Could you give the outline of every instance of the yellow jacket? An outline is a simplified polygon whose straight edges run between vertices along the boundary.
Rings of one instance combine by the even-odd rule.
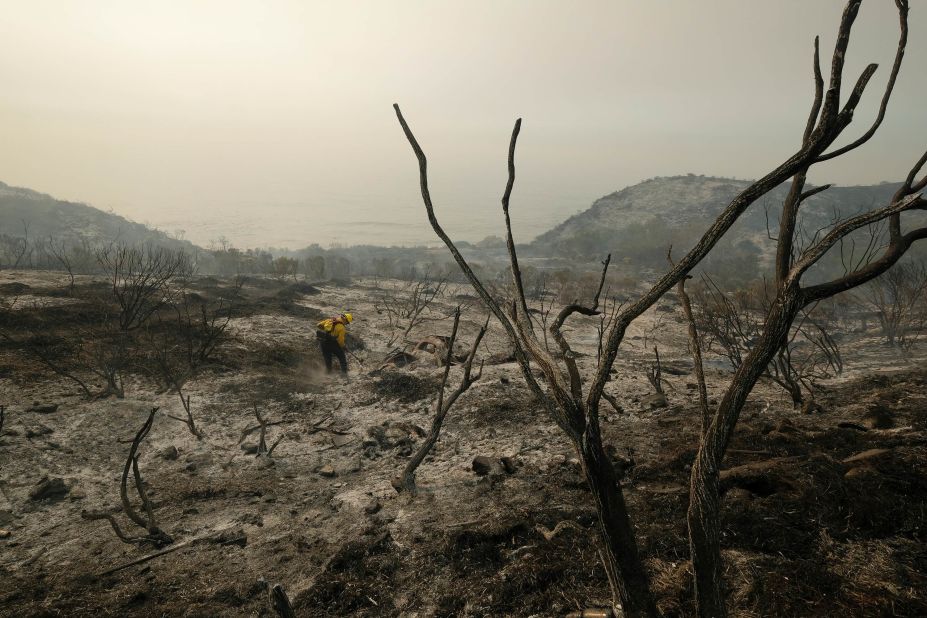
[[[345,325],[341,322],[340,318],[327,318],[317,323],[317,328],[326,332],[333,336],[337,341],[341,348],[345,348],[345,342],[346,330]]]

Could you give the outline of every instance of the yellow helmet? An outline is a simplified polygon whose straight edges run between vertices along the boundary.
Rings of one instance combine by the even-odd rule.
[[[351,323],[353,320],[353,315],[350,313],[344,313],[342,315],[347,323]]]

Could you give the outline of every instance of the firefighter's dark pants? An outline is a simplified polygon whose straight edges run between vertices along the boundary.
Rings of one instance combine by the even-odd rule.
[[[324,331],[317,331],[317,337],[319,341],[326,368],[327,373],[331,373],[333,369],[333,357],[337,358],[340,364],[341,372],[346,375],[348,370],[345,352],[338,343],[337,339],[330,334]]]

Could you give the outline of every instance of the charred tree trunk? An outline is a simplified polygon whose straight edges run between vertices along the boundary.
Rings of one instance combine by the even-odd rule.
[[[724,454],[747,397],[788,335],[791,325],[803,304],[800,290],[795,286],[776,299],[765,325],[763,334],[734,375],[730,385],[705,435],[692,469],[690,480],[690,502],[687,515],[690,546],[695,582],[696,601],[700,618],[721,618],[727,615],[722,588],[722,568],[720,548],[720,516],[719,473]]]
[[[598,406],[628,327],[703,260],[751,204],[791,177],[794,184],[782,212],[779,251],[777,255],[777,300],[767,314],[763,336],[735,373],[733,381],[707,430],[692,472],[689,519],[693,567],[696,574],[697,599],[700,616],[725,617],[721,585],[718,507],[718,469],[746,397],[784,342],[795,317],[805,302],[814,302],[865,283],[895,263],[914,241],[927,238],[927,226],[901,234],[900,216],[903,211],[927,208],[918,192],[927,187],[927,177],[915,183],[915,176],[927,162],[927,152],[918,162],[890,205],[837,222],[829,232],[813,239],[810,247],[795,247],[792,241],[800,203],[828,186],[803,191],[807,170],[815,164],[837,157],[866,143],[880,126],[904,55],[907,36],[908,0],[896,0],[901,29],[898,47],[876,120],[861,137],[832,151],[826,152],[849,124],[877,65],[867,65],[841,107],[841,85],[851,28],[862,0],[849,0],[843,13],[833,54],[830,83],[826,90],[820,70],[817,38],[814,57],[815,97],[800,149],[733,199],[690,251],[641,297],[618,313],[612,324],[586,395],[576,357],[560,329],[571,314],[596,315],[601,285],[589,308],[575,303],[564,308],[549,330],[562,352],[557,359],[537,339],[528,314],[508,212],[514,177],[514,150],[522,120],[517,120],[510,141],[508,161],[509,178],[502,201],[515,298],[500,304],[487,289],[437,220],[428,185],[427,157],[395,104],[397,119],[418,160],[420,188],[429,221],[476,292],[499,321],[511,342],[527,386],[575,445],[596,502],[604,543],[603,560],[616,600],[625,616],[654,616],[656,611],[621,490],[601,443],[598,425]],[[891,242],[882,257],[835,281],[806,288],[798,286],[801,276],[843,238],[855,230],[889,218]],[[542,388],[529,362],[539,369],[547,388]]]
[[[658,616],[657,610],[650,590],[650,582],[639,551],[634,531],[621,488],[610,459],[603,449],[598,426],[590,424],[577,446],[581,458],[584,475],[592,493],[598,516],[598,521],[602,542],[601,555],[614,599],[620,599],[623,615],[629,618]]]

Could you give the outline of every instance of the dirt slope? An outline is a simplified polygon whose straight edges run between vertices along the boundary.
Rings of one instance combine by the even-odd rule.
[[[263,580],[284,585],[299,616],[554,616],[607,603],[607,583],[595,555],[594,512],[576,460],[559,431],[533,403],[513,363],[493,365],[450,413],[440,443],[418,472],[421,494],[413,501],[398,497],[390,484],[427,427],[440,370],[427,356],[411,367],[367,376],[388,352],[389,322],[372,307],[385,285],[364,281],[296,298],[287,308],[246,311],[232,323],[238,339],[222,351],[222,361],[189,385],[193,409],[206,437],[199,441],[162,413],[181,414],[180,401],[140,375],[126,383],[126,400],[84,401],[78,391],[8,347],[0,348],[0,403],[8,407],[0,442],[0,528],[10,533],[0,540],[0,616],[271,616]],[[802,416],[770,385],[760,385],[745,413],[726,463],[723,546],[734,616],[927,615],[927,455],[927,376],[920,351],[902,357],[874,344],[874,337],[846,344],[847,377],[826,385],[820,414]],[[695,451],[697,416],[679,311],[670,307],[634,325],[618,359],[619,372],[608,386],[625,411],[606,410],[605,433],[614,451],[662,612],[670,616],[691,614],[685,523],[687,471]],[[155,551],[120,543],[104,521],[83,521],[81,510],[117,510],[120,475],[130,440],[154,405],[161,408],[138,461],[160,524],[180,548],[155,559],[111,573],[105,572]],[[354,353],[350,383],[321,374],[313,331],[314,317],[346,310],[358,317],[350,330],[364,345]],[[669,375],[668,408],[648,409],[643,400],[651,391],[644,375],[658,317],[661,356],[682,375]],[[238,443],[243,430],[255,425],[252,406],[276,424],[268,428],[269,444],[284,436],[271,459],[250,455]],[[570,334],[588,367],[594,363],[595,322],[579,319]],[[0,284],[24,280],[33,296],[44,297],[59,284],[53,277],[2,272]],[[477,476],[470,465],[476,456],[515,458],[515,468]],[[465,312],[461,342],[470,342],[483,318],[477,306]],[[43,500],[29,497],[44,478],[63,480],[64,490]],[[487,337],[485,355],[505,353],[507,345],[495,328]],[[450,320],[423,324],[416,334],[447,334]],[[725,373],[709,370],[711,396],[719,396]],[[446,316],[457,300],[450,293],[439,308]],[[242,441],[245,447],[257,443],[254,432]],[[549,541],[542,532],[561,528]],[[35,403],[59,406],[49,413]]]

